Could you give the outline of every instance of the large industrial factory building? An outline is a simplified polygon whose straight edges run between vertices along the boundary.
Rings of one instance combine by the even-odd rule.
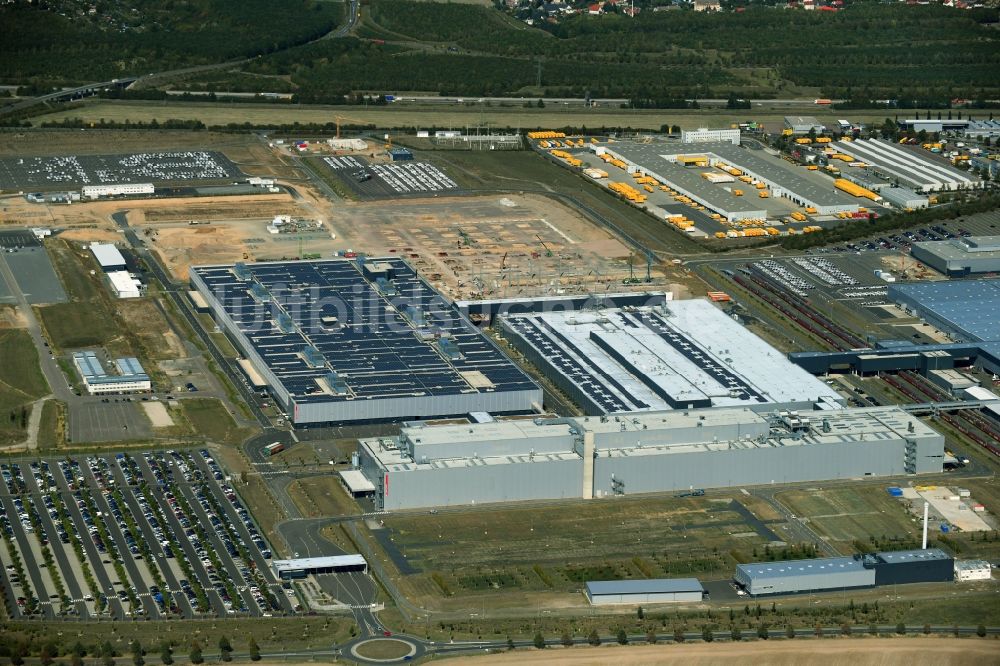
[[[657,306],[547,312],[506,315],[499,319],[501,331],[508,341],[590,415],[672,409],[747,406],[757,410],[779,408],[812,410],[817,403],[837,409],[844,401],[832,388],[792,363],[782,354],[706,300],[666,301]]]
[[[464,415],[474,411],[504,414],[536,412],[542,401],[541,390],[488,339],[472,323],[429,286],[403,260],[393,257],[369,261],[333,260],[261,263],[192,267],[189,279],[229,337],[233,340],[295,426],[384,421]]]
[[[359,442],[360,469],[375,487],[374,500],[377,508],[389,510],[547,499],[580,498],[586,499],[697,488],[722,487],[935,472],[942,471],[944,438],[918,419],[893,406],[798,413],[785,411],[758,413],[748,408],[723,408],[646,412],[592,417],[517,419],[489,423],[454,425],[412,424],[402,428],[400,436],[364,439]]]

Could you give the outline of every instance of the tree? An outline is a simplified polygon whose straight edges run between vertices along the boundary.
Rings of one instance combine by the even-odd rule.
[[[537,104],[537,108],[545,108],[544,98],[539,98]]]
[[[588,637],[588,643],[593,646],[597,646],[601,644],[601,640],[599,635],[596,630],[597,629],[592,629]]]
[[[931,632],[931,628],[930,624],[926,623],[923,627],[923,633],[928,636]]]
[[[229,640],[226,636],[220,636],[218,644],[220,651],[221,659],[226,662],[231,661],[233,648]]]
[[[616,639],[619,644],[624,645],[628,644],[628,636],[624,628],[619,628],[616,634]]]
[[[769,639],[770,635],[768,625],[765,623],[759,626],[757,631],[757,635],[759,639],[765,640]]]
[[[790,639],[794,639],[795,637],[795,630],[793,626],[791,625],[787,625],[786,630],[786,638]]]
[[[906,633],[906,628],[905,623],[901,622],[897,624],[896,628],[896,632],[901,635],[907,634]]]
[[[544,649],[546,646],[545,640],[541,632],[536,632],[534,639],[534,646],[539,649]]]
[[[643,606],[639,606],[637,610],[637,619],[642,620],[644,619],[644,611],[642,607]]]
[[[560,640],[562,645],[568,647],[573,645],[573,640],[572,636],[569,631],[564,631],[561,636]]]
[[[844,623],[841,627],[841,634],[845,636],[850,636],[852,631],[851,627],[848,623]]]
[[[145,662],[143,657],[144,653],[141,644],[138,640],[133,640],[130,645],[130,649],[134,666],[142,666]]]
[[[685,639],[684,631],[682,627],[676,627],[673,634],[673,640],[678,643],[682,643]]]
[[[260,650],[258,645],[253,637],[251,637],[248,644],[249,654],[251,661],[260,661],[261,657]]]
[[[202,653],[202,649],[198,641],[192,641],[191,648],[189,654],[189,660],[194,664],[200,664],[204,661]]]
[[[508,650],[513,650],[515,649],[515,645],[513,639],[509,636],[508,635],[507,642],[507,646]]]
[[[986,633],[986,629],[984,625],[981,624],[977,626],[976,634],[980,637],[985,637]]]
[[[51,666],[54,660],[53,657],[53,652],[51,646],[46,643],[41,648],[39,654],[39,661],[42,666]]]
[[[702,636],[702,641],[709,643],[714,640],[714,635],[710,627],[707,625],[703,627]]]
[[[742,638],[742,633],[738,627],[734,626],[731,629],[731,640],[736,641],[740,641]]]
[[[649,630],[646,635],[646,640],[647,644],[653,645],[657,643],[658,639],[657,635],[654,630]]]
[[[84,663],[81,655],[74,652],[70,654],[70,666],[83,666]]]
[[[101,647],[101,654],[100,654],[103,666],[114,666],[115,662],[115,651],[110,641],[105,641]]]
[[[172,649],[168,641],[162,641],[160,648],[160,657],[161,663],[167,666],[173,665]]]

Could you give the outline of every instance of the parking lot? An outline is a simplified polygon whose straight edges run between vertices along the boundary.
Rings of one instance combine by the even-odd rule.
[[[67,296],[45,249],[39,246],[29,246],[18,249],[8,249],[0,254],[0,260],[6,263],[15,279],[17,288],[22,292],[29,304],[55,303],[66,302]]]
[[[242,175],[234,163],[221,153],[210,151],[179,151],[126,154],[32,157],[14,157],[0,159],[0,189],[21,190],[50,187],[78,187],[83,185],[144,182],[161,183],[195,180],[214,181],[234,179]]]
[[[70,421],[70,440],[74,442],[103,442],[127,439],[140,439],[152,436],[152,426],[141,410],[139,403],[123,398],[108,398],[115,401],[107,403],[89,402],[78,405],[73,412],[73,417]]]
[[[269,567],[271,552],[243,504],[207,450],[107,455],[0,464],[3,485],[0,489],[0,553],[4,599],[11,617],[150,619],[284,615],[293,613],[298,603],[292,590],[283,588]]]
[[[405,161],[389,163],[371,163],[363,158],[349,156],[325,157],[323,162],[345,183],[362,196],[373,198],[450,193],[458,190],[458,186],[453,180],[434,165],[427,162],[413,161]]]

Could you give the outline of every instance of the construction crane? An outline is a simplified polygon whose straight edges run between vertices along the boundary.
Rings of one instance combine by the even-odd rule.
[[[536,238],[539,242],[545,251],[545,257],[552,257],[553,253],[552,251],[540,236],[540,235],[536,234]]]
[[[356,119],[338,115],[335,116],[336,132],[336,138],[339,139],[341,138],[341,125],[342,121],[346,121],[355,123],[359,123],[363,124],[363,121]]]

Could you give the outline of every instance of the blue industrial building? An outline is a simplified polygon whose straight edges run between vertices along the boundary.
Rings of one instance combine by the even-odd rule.
[[[852,556],[743,564],[737,566],[734,581],[751,596],[804,593],[866,588],[888,585],[929,582],[948,582],[954,580],[954,559],[936,547],[927,549],[857,554]]]
[[[401,258],[393,257],[368,261],[343,259],[192,267],[191,284],[203,295],[216,319],[266,383],[295,425],[388,421],[464,415],[470,412],[527,413],[542,402],[541,390],[463,315],[428,285]]]

